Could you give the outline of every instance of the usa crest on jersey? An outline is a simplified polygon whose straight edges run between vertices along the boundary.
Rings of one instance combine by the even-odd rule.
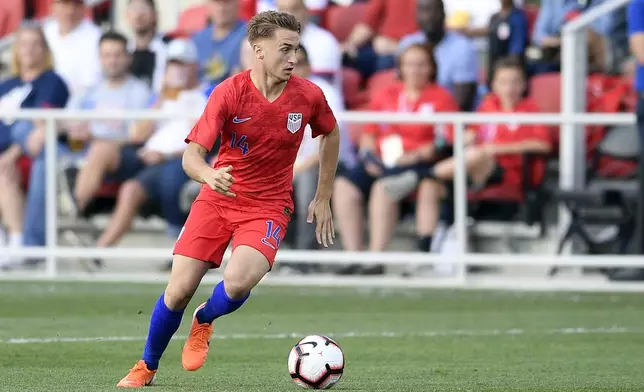
[[[295,133],[301,128],[303,116],[302,113],[289,113],[288,116],[287,124],[287,128],[291,133]]]

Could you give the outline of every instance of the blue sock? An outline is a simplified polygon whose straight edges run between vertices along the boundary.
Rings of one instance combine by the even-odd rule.
[[[244,298],[237,300],[233,300],[226,294],[223,280],[214,288],[212,296],[208,300],[204,308],[203,308],[197,312],[196,316],[199,323],[211,323],[219,317],[231,313],[240,308],[250,295],[250,291]]]
[[[161,296],[156,303],[152,313],[147,339],[142,358],[150,370],[157,370],[160,358],[167,347],[172,337],[179,327],[183,316],[183,310],[178,310],[174,311],[168,308],[164,302],[164,295]]]

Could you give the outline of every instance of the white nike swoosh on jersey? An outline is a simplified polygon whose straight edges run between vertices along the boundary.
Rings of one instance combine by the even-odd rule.
[[[238,119],[236,115],[233,119],[233,123],[242,123],[247,121],[251,119],[251,117],[246,118]]]

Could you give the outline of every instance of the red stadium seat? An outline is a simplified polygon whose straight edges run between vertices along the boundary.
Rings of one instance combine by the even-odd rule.
[[[325,28],[333,34],[339,42],[344,42],[348,37],[355,25],[362,21],[363,16],[366,11],[368,4],[361,2],[356,2],[347,7],[339,6],[333,6],[329,8],[325,16]]]
[[[205,28],[209,22],[209,14],[206,6],[196,6],[184,10],[179,16],[176,29],[167,35],[175,37],[182,36],[189,36]]]
[[[0,3],[0,37],[14,32],[20,25],[24,17],[24,0],[2,0]]]
[[[549,73],[534,76],[530,82],[530,95],[536,102],[542,112],[551,113],[558,113],[561,109],[561,75],[558,73]]]
[[[342,71],[342,85],[344,97],[347,107],[351,109],[364,104],[368,99],[365,93],[360,88],[362,80],[361,74],[357,71],[351,68],[344,67]]]
[[[384,70],[376,73],[368,80],[367,85],[367,89],[369,96],[371,96],[379,91],[395,82],[397,79],[397,75],[395,70]]]

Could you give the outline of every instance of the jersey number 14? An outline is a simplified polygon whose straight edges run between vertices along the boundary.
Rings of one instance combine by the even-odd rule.
[[[236,132],[232,132],[230,147],[231,149],[238,148],[242,151],[242,155],[246,155],[249,151],[249,147],[247,141],[247,136],[245,135],[240,135],[238,138]]]

